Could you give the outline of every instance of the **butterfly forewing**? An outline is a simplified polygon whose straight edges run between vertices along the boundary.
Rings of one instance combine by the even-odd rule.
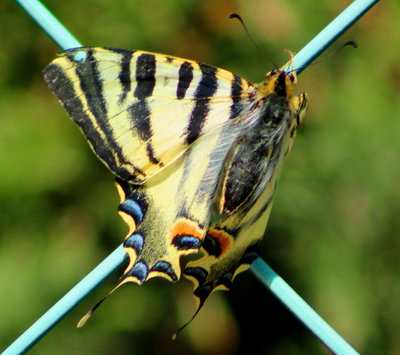
[[[64,106],[71,117],[80,127],[97,155],[116,175],[127,181],[142,183],[177,159],[198,138],[212,132],[219,126],[226,124],[231,116],[239,116],[243,108],[238,106],[233,110],[232,92],[237,92],[239,97],[248,95],[251,89],[246,81],[240,80],[230,72],[195,62],[173,57],[141,51],[132,51],[98,48],[83,48],[64,52],[44,70],[47,83]]]

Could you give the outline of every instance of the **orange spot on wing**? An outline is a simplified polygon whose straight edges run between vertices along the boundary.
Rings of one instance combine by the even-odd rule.
[[[175,236],[182,235],[188,235],[196,237],[200,239],[201,241],[204,237],[204,231],[199,225],[199,224],[193,221],[186,218],[179,218],[172,228],[170,237],[172,241]]]
[[[218,243],[221,249],[221,255],[222,255],[227,251],[229,250],[232,244],[233,240],[232,236],[224,230],[223,230],[212,229],[208,230],[207,234],[215,239]]]
[[[199,238],[200,240],[204,238],[204,231],[199,225],[199,224],[186,218],[181,218],[176,221],[176,222],[172,228],[171,233],[171,240],[178,235],[190,235],[194,237]]]

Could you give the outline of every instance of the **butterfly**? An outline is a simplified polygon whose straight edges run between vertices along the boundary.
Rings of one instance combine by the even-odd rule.
[[[258,255],[257,246],[265,231],[271,208],[278,175],[284,159],[290,149],[308,102],[306,94],[294,95],[293,89],[297,81],[295,70],[274,69],[266,74],[263,82],[255,85],[229,71],[195,61],[157,53],[94,47],[65,50],[44,69],[45,82],[83,133],[94,152],[116,177],[116,185],[120,196],[119,213],[130,229],[123,244],[129,258],[129,263],[117,286],[131,282],[140,284],[156,276],[177,282],[182,275],[194,282],[194,295],[197,302],[197,313],[211,293],[218,289],[229,289],[236,275],[247,268]],[[188,263],[181,271],[180,256],[199,253],[203,256]]]

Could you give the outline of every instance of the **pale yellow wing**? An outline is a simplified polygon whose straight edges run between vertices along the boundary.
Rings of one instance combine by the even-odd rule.
[[[59,57],[44,69],[45,79],[51,89],[61,102],[71,117],[80,127],[97,156],[121,179],[136,183],[142,183],[169,165],[185,152],[190,145],[200,137],[208,135],[222,125],[240,123],[239,118],[244,109],[245,99],[255,89],[251,84],[228,71],[185,59],[148,52],[100,48],[80,48],[62,52]]]

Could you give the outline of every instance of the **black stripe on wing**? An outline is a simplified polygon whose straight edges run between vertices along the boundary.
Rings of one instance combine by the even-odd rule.
[[[71,51],[71,54],[67,54],[67,58],[73,63],[75,63],[75,73],[79,80],[81,92],[77,92],[72,81],[67,75],[64,68],[57,64],[50,64],[44,70],[44,74],[45,80],[57,98],[59,99],[73,121],[80,127],[93,148],[97,156],[116,174],[124,179],[128,179],[132,178],[131,173],[120,166],[127,163],[124,158],[121,148],[116,143],[114,139],[111,127],[108,123],[107,110],[103,93],[101,78],[97,65],[97,61],[93,55],[93,49],[88,49],[84,60],[80,60],[75,58],[76,51]],[[90,112],[93,116],[96,122],[94,123],[90,117],[80,98],[83,93]],[[130,164],[138,175],[145,175],[137,168]]]
[[[189,123],[186,130],[186,143],[189,144],[193,143],[201,134],[201,131],[207,118],[208,113],[210,109],[210,99],[215,93],[218,87],[218,82],[216,76],[218,69],[204,64],[199,64],[202,75],[201,79],[196,89],[195,96],[196,103],[194,108],[190,116]]]
[[[243,101],[241,97],[243,89],[242,86],[242,80],[239,76],[235,74],[231,86],[231,90],[232,104],[230,109],[231,111],[230,115],[230,119],[233,119],[237,117],[242,113],[243,109]]]
[[[128,94],[131,90],[131,73],[130,66],[134,51],[126,51],[122,54],[121,63],[121,70],[118,76],[119,79],[122,87],[122,92],[119,99],[119,103],[121,104],[126,98]]]
[[[193,79],[193,67],[190,63],[185,61],[180,67],[179,70],[179,77],[176,96],[177,95],[178,100],[185,98],[186,92],[190,85]]]
[[[128,110],[134,128],[137,132],[139,136],[146,144],[147,154],[150,162],[157,165],[161,165],[160,161],[155,156],[154,148],[151,143],[151,138],[153,134],[151,126],[151,110],[146,99],[152,95],[156,82],[156,59],[153,54],[143,53],[137,59],[135,77],[137,84],[133,95],[139,100],[131,105]]]

